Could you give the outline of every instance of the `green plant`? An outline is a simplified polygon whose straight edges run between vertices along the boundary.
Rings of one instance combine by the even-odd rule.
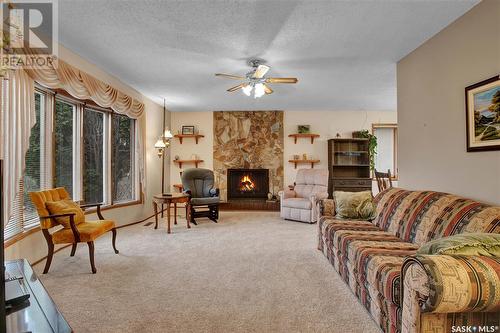
[[[375,156],[377,153],[377,138],[367,130],[363,130],[358,132],[360,137],[369,139],[369,146],[368,146],[370,162],[370,169],[373,170],[375,169]]]

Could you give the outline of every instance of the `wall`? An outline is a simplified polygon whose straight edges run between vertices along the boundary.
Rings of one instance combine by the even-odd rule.
[[[500,73],[500,1],[492,0],[484,0],[468,12],[400,61],[397,66],[397,82],[399,133],[399,154],[400,186],[406,188],[439,190],[453,193],[495,204],[500,204],[500,151],[466,153],[465,101],[464,88]]]
[[[153,194],[160,193],[161,165],[159,162],[153,146],[162,131],[162,107],[143,96],[135,90],[120,81],[82,58],[61,46],[59,46],[59,58],[97,78],[111,85],[125,93],[145,103],[146,128],[144,133],[146,154],[145,158],[146,170],[146,191],[143,204],[135,205],[107,210],[102,214],[107,218],[115,220],[118,225],[124,224],[140,220],[152,214],[152,207],[151,202]],[[5,249],[5,255],[6,259],[25,258],[33,262],[42,258],[47,255],[47,248],[45,240],[41,232],[36,232],[26,237]],[[169,182],[170,165],[166,162],[166,181]],[[96,219],[95,213],[86,217],[89,219]],[[167,114],[167,125],[170,121],[170,111]],[[119,246],[119,231],[118,233],[118,248]]]
[[[310,156],[322,160],[315,168],[327,168],[327,140],[334,137],[338,133],[343,137],[350,137],[353,131],[363,129],[371,129],[372,123],[397,123],[397,113],[392,111],[284,111],[284,185],[293,184],[297,170],[288,161],[293,155],[306,153]],[[180,145],[175,141],[171,148],[171,155],[182,153],[184,154],[179,156],[189,156],[193,150],[209,162],[202,165],[207,168],[213,168],[212,156],[213,152],[213,112],[171,112],[173,130],[180,129],[180,125],[193,125],[200,126],[200,133],[205,134],[205,138],[200,140],[200,144]],[[307,139],[300,139],[295,145],[292,138],[288,138],[288,134],[297,133],[297,125],[307,124],[311,125],[311,131],[319,134],[322,136],[315,140],[313,146]],[[176,166],[172,166],[171,179],[172,184],[180,182],[179,170]],[[300,168],[305,166],[297,166]]]
[[[171,129],[173,134],[180,132],[183,125],[195,125],[199,132],[206,137],[200,139],[197,145],[194,139],[184,139],[181,146],[178,139],[174,138],[170,147],[167,151],[170,165],[170,184],[181,184],[180,176],[181,168],[172,162],[173,158],[177,155],[181,159],[190,159],[192,154],[196,154],[201,159],[205,161],[198,166],[205,168],[213,169],[213,112],[171,112]],[[193,165],[187,165],[182,168],[191,167]],[[171,186],[171,191],[176,190]]]

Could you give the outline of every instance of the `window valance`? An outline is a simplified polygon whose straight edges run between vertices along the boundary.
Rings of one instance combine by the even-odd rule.
[[[52,67],[48,68],[44,68],[24,69],[31,78],[40,84],[53,89],[62,88],[77,99],[89,99],[102,107],[110,108],[118,113],[126,115],[131,118],[137,119],[143,114],[145,106],[142,102],[136,100],[128,95],[123,93],[107,84],[78,69],[59,59],[57,68]]]

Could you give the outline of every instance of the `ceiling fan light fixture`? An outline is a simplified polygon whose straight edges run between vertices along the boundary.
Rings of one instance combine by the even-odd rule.
[[[285,84],[292,84],[297,83],[298,79],[294,77],[277,78],[273,77],[267,77],[266,75],[270,69],[269,66],[261,64],[264,60],[253,59],[248,62],[248,64],[253,67],[251,71],[245,74],[245,77],[236,75],[217,73],[214,75],[221,77],[243,80],[243,82],[228,89],[227,92],[234,92],[241,89],[244,94],[249,97],[253,96],[255,98],[260,98],[265,95],[269,95],[274,92],[269,85],[274,83]]]
[[[262,97],[265,93],[265,89],[263,84],[262,83],[258,83],[255,85],[254,94],[254,98],[258,98]]]
[[[253,88],[252,85],[249,84],[241,88],[243,92],[246,96],[250,96]]]

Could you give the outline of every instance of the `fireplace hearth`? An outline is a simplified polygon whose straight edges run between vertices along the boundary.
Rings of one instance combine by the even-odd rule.
[[[266,198],[269,191],[269,169],[228,169],[227,176],[228,182],[228,191],[227,189],[228,200],[233,199],[251,199]]]

